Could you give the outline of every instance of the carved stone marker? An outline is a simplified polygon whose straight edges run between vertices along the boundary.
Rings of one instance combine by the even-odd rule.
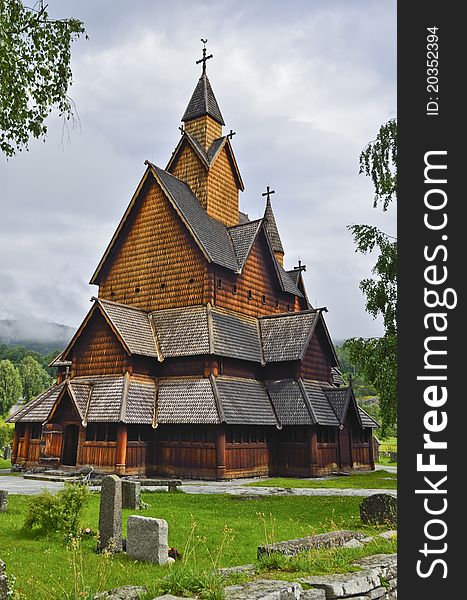
[[[4,490],[0,490],[0,512],[6,512],[8,507],[8,492]]]
[[[141,492],[141,483],[138,481],[122,480],[122,507],[124,508],[139,509],[141,504],[140,496]]]
[[[397,525],[397,498],[388,494],[374,494],[364,499],[360,505],[360,514],[362,522],[366,524],[377,525]]]
[[[119,477],[115,475],[110,475],[103,478],[101,488],[99,520],[99,540],[98,551],[108,550],[112,552],[122,552],[122,483]]]
[[[167,563],[168,555],[168,525],[165,520],[132,515],[128,518],[127,527],[127,539],[126,548],[127,556],[139,560],[151,562],[158,564],[163,564]]]

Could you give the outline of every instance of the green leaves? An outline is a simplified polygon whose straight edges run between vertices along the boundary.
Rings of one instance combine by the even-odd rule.
[[[374,207],[381,203],[384,212],[386,211],[391,201],[396,198],[397,188],[397,123],[394,118],[381,126],[376,139],[368,144],[359,157],[360,173],[364,173],[371,178],[375,188]]]
[[[352,225],[347,228],[352,232],[356,246],[356,251],[365,254],[377,251],[378,255],[372,270],[374,277],[365,279],[360,282],[360,288],[366,298],[366,311],[375,318],[382,315],[386,335],[380,338],[367,339],[359,338],[348,340],[344,345],[351,358],[358,366],[365,378],[373,384],[379,395],[384,436],[386,428],[395,424],[397,416],[397,326],[396,315],[397,293],[397,240],[373,226],[367,225]],[[387,210],[390,203],[396,199],[397,187],[397,124],[395,120],[390,120],[380,128],[376,139],[367,146],[360,155],[360,172],[372,178],[375,190],[374,208],[381,204],[383,211]]]
[[[30,137],[41,138],[47,134],[46,119],[54,109],[58,110],[59,116],[69,120],[73,115],[73,104],[67,93],[72,83],[71,60],[71,43],[85,32],[83,23],[76,19],[50,20],[45,8],[38,11],[24,6],[20,0],[0,0],[0,149],[8,158],[28,147]]]
[[[20,400],[22,396],[22,382],[18,370],[10,360],[0,360],[0,416],[6,416],[12,406]]]

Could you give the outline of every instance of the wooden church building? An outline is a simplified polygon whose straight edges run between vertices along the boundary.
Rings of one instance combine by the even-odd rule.
[[[324,319],[325,308],[311,307],[304,284],[301,266],[286,270],[283,248],[267,188],[264,217],[252,221],[239,210],[239,191],[245,189],[232,145],[233,132],[223,136],[224,120],[206,72],[207,51],[203,48],[202,73],[183,116],[182,135],[165,169],[146,161],[145,172],[90,282],[99,288],[90,310],[64,352],[51,364],[58,370],[56,383],[9,418],[15,425],[12,462],[23,467],[93,466],[96,470],[121,474],[154,474],[216,479],[266,475],[319,476],[337,469],[374,469],[372,429],[379,425],[358,406],[351,387],[342,387],[336,354]]]

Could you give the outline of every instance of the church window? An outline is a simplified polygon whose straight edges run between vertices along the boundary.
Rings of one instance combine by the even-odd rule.
[[[237,285],[235,284],[233,284],[232,291],[233,295],[236,295],[237,293]]]
[[[166,283],[161,283],[160,287],[161,289],[165,289],[166,287]]]
[[[142,290],[141,289],[140,287],[136,287],[135,290],[136,293],[138,293]]]
[[[290,304],[287,304],[287,312],[290,312]]]
[[[252,290],[248,290],[248,300],[252,300]]]
[[[262,304],[265,305],[266,303],[266,297],[263,293],[262,298]]]
[[[276,298],[275,307],[277,310],[279,307],[279,302]]]
[[[218,289],[222,289],[222,279],[220,278],[218,278],[217,283],[217,287]]]
[[[194,282],[194,278],[190,278],[188,282],[189,284],[193,284]]]

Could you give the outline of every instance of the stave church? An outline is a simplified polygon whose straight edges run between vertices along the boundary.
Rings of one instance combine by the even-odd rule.
[[[33,467],[58,468],[91,466],[102,472],[218,479],[273,475],[310,477],[325,475],[335,470],[374,469],[372,430],[379,425],[357,405],[352,387],[345,387],[325,319],[326,307],[313,307],[308,300],[301,265],[288,270],[268,186],[263,217],[252,221],[239,208],[239,193],[245,189],[233,148],[233,132],[223,135],[224,120],[206,71],[206,46],[199,62],[202,72],[182,118],[181,135],[165,169],[146,160],[144,173],[90,281],[99,290],[85,318],[65,350],[50,364],[57,369],[56,383],[9,418],[15,425],[12,462],[26,469]]]

